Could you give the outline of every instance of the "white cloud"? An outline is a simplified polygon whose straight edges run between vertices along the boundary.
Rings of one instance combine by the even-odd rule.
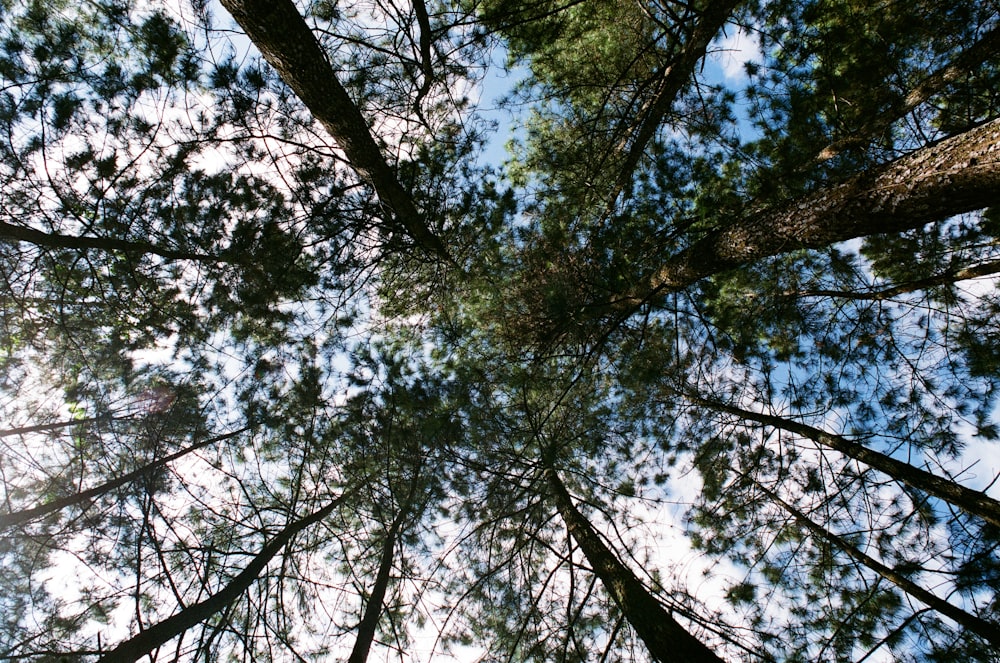
[[[731,83],[741,81],[746,78],[745,63],[750,62],[761,63],[759,37],[754,33],[749,33],[740,28],[734,31],[730,30],[721,37],[715,40],[709,50],[711,59],[720,67],[724,81]]]

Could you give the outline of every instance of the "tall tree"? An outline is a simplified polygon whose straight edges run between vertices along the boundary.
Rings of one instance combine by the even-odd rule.
[[[647,646],[654,659],[663,662],[681,660],[717,662],[721,660],[715,653],[687,631],[664,609],[635,576],[604,543],[593,527],[574,505],[571,497],[553,468],[547,468],[546,474],[558,509],[572,537],[579,544],[595,572],[621,609],[625,617]]]
[[[1000,569],[995,456],[1000,369],[1000,99],[999,12],[995,1],[725,0],[338,1],[0,1],[0,526],[0,658],[372,659],[398,655],[569,662],[644,660],[995,660],[1000,619]]]

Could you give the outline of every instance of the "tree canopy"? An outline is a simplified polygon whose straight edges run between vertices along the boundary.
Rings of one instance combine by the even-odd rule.
[[[1000,6],[995,1],[877,0],[442,0],[219,0],[0,0],[0,660],[23,661],[686,661],[1000,661],[1000,117]]]

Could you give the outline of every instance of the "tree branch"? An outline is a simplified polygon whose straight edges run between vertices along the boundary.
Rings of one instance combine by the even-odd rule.
[[[221,0],[223,5],[246,32],[265,58],[335,140],[355,170],[373,186],[380,200],[395,216],[394,221],[425,250],[440,257],[448,258],[448,253],[438,237],[428,229],[411,196],[402,186],[385,160],[363,116],[342,85],[316,38],[291,0]]]
[[[0,221],[0,242],[11,243],[24,242],[43,247],[80,250],[93,249],[109,252],[118,251],[131,254],[150,254],[173,260],[188,260],[209,263],[222,263],[231,261],[221,257],[163,248],[146,242],[138,242],[109,238],[66,235],[45,232]]]
[[[235,431],[203,440],[102,484],[86,490],[33,507],[0,515],[0,531],[19,524],[40,518],[48,514],[75,504],[79,504],[100,496],[129,483],[192,452],[233,437],[247,431],[250,427],[245,427]]]
[[[970,514],[977,515],[995,526],[1000,526],[1000,502],[979,491],[973,490],[951,480],[934,475],[929,472],[866,447],[847,438],[786,418],[752,411],[704,398],[697,394],[681,390],[682,395],[692,403],[797,434],[869,466],[910,487],[924,492],[956,506]]]
[[[865,144],[874,137],[888,129],[892,124],[922,104],[945,88],[948,84],[973,71],[1000,51],[1000,25],[991,30],[956,57],[954,61],[930,74],[909,92],[901,104],[872,118],[857,130],[825,147],[814,159],[814,163],[820,163],[833,158],[846,149]]]
[[[670,110],[678,94],[688,82],[698,63],[705,57],[708,46],[729,19],[734,10],[742,4],[744,0],[720,0],[707,3],[707,8],[697,16],[697,23],[683,49],[676,59],[663,68],[653,97],[641,114],[640,122],[630,133],[634,135],[619,169],[619,175],[609,201],[609,205],[629,186],[635,169],[646,147]]]
[[[814,522],[804,514],[763,486],[757,483],[758,488],[773,502],[788,512],[801,525],[815,536],[824,540],[841,550],[851,558],[867,567],[908,594],[988,641],[995,649],[1000,649],[1000,627],[951,604],[915,583],[904,575],[862,552],[838,536]]]
[[[99,659],[98,663],[119,663],[136,661],[201,622],[205,621],[229,605],[251,586],[267,565],[298,533],[328,516],[346,497],[354,492],[350,488],[322,508],[303,518],[288,525],[276,536],[248,563],[244,569],[223,588],[203,601],[189,606],[123,642]]]
[[[798,291],[793,291],[782,293],[783,297],[830,297],[855,300],[886,300],[900,295],[935,286],[953,284],[959,281],[972,279],[1000,273],[1000,260],[993,260],[965,267],[956,267],[922,279],[917,279],[897,284],[880,290],[868,291],[850,291],[817,289]]]
[[[917,150],[906,156],[837,184],[831,185],[773,208],[765,209],[708,234],[669,259],[649,277],[645,292],[631,300],[634,305],[663,294],[683,288],[707,276],[775,255],[802,249],[823,247],[841,241],[869,235],[904,231],[959,214],[988,207],[1000,203],[1000,119],[996,119],[961,134]]]

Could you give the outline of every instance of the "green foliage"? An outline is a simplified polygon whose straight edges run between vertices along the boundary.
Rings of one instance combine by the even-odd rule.
[[[1000,18],[995,2],[785,0],[745,3],[724,24],[759,47],[741,77],[720,74],[717,42],[669,87],[712,7],[706,2],[560,0],[392,3],[323,1],[296,5],[326,56],[312,85],[340,82],[371,132],[386,170],[448,255],[430,255],[400,226],[378,174],[349,162],[336,115],[304,103],[232,27],[228,14],[203,2],[0,2],[0,519],[52,505],[0,530],[0,658],[94,660],[122,640],[219,595],[293,523],[332,504],[323,519],[288,539],[250,585],[152,655],[189,660],[328,660],[348,657],[364,614],[378,616],[372,655],[578,662],[666,660],[631,627],[640,617],[600,579],[608,570],[589,556],[550,476],[556,474],[604,546],[685,629],[725,660],[996,660],[998,643],[921,603],[903,585],[913,582],[988,624],[999,624],[1000,564],[996,526],[911,479],[839,450],[834,438],[992,496],[1000,377],[999,200],[980,191],[988,209],[969,212],[964,191],[939,219],[887,234],[875,219],[844,243],[793,243],[837,229],[813,228],[802,198],[869,171],[999,115],[997,56],[989,38]],[[701,261],[747,248],[719,237],[775,238],[701,279],[661,279],[694,246]],[[506,96],[503,136],[479,92],[500,83],[499,69],[519,79]],[[982,162],[950,166],[969,176],[998,166]],[[497,164],[495,143],[509,138],[511,151]]]

